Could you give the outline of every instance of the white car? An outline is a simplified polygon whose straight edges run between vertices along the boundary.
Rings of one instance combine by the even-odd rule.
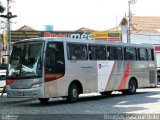
[[[6,70],[0,70],[0,91],[2,91],[4,86],[6,85],[6,80],[5,82],[6,74]]]

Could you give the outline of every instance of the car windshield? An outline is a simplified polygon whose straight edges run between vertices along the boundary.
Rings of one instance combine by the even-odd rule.
[[[13,45],[13,49],[11,54],[10,61],[8,67],[8,72],[7,77],[18,78],[24,78],[33,77],[37,77],[42,75],[42,52],[43,42],[27,42],[23,43],[20,43]]]

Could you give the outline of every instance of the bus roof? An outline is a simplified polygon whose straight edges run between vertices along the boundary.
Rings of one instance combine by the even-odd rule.
[[[154,47],[153,44],[144,43],[140,44],[129,43],[117,42],[110,42],[103,40],[92,40],[84,39],[68,38],[52,37],[41,37],[37,38],[34,38],[21,40],[15,43],[24,42],[25,42],[29,41],[27,42],[36,41],[43,41],[47,42],[52,41],[62,41],[66,42],[79,43],[94,44],[105,44],[110,45],[121,46],[125,46],[136,47],[134,46],[141,47],[153,48]]]

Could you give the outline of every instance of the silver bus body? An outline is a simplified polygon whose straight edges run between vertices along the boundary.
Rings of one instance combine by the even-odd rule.
[[[6,87],[6,91],[9,97],[27,97],[43,99],[47,98],[63,96],[64,97],[70,96],[70,88],[73,82],[74,84],[73,88],[78,88],[78,94],[95,92],[106,93],[110,91],[121,91],[125,93],[126,90],[130,89],[130,80],[134,81],[136,88],[156,86],[157,82],[156,75],[156,63],[155,58],[151,60],[137,60],[137,58],[134,60],[125,60],[124,52],[124,48],[127,49],[126,47],[137,49],[142,48],[146,50],[154,50],[153,46],[149,44],[128,44],[119,42],[119,43],[103,41],[86,40],[69,38],[35,38],[37,39],[23,40],[18,42],[14,45],[22,44],[21,43],[27,44],[32,42],[36,42],[38,41],[43,43],[42,48],[41,54],[42,60],[41,58],[42,66],[41,75],[32,77],[33,74],[27,72],[23,72],[23,69],[19,71],[26,77],[19,77],[19,73],[16,69],[12,70],[12,67],[8,68],[8,72],[7,79],[10,80],[14,80],[12,84],[8,84]],[[58,61],[61,67],[60,69],[61,72],[55,72],[54,75],[50,73],[50,68],[47,68],[48,61],[47,60],[47,45],[51,42],[57,42],[60,47],[59,42],[62,43],[64,55],[64,61]],[[106,51],[106,56],[109,56],[108,50],[107,46],[114,47],[122,47],[122,56],[119,56],[121,60],[109,60],[109,58],[100,60],[101,59],[95,60],[91,60],[89,59],[91,55],[89,50],[95,45],[98,46],[103,46],[102,50]],[[72,52],[69,53],[70,50],[75,50],[74,45],[83,45],[82,52],[84,53],[86,52],[87,56],[82,56],[87,58],[80,60],[75,57],[76,56],[71,56]],[[25,68],[24,71],[29,71],[29,68]],[[55,57],[58,56],[58,50],[56,50],[57,52]],[[73,102],[77,100],[75,100],[68,98]],[[53,44],[49,47],[55,47]],[[12,58],[13,51],[10,58]],[[84,49],[86,45],[86,51]],[[61,57],[57,57],[58,60]],[[154,52],[152,56],[154,57]],[[35,62],[34,64],[39,64]],[[47,74],[46,71],[49,71]],[[14,46],[13,49],[14,52]],[[23,65],[21,67],[23,68]]]

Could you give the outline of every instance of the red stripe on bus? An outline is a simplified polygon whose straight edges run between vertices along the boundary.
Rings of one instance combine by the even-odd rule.
[[[119,86],[119,90],[123,90],[125,87],[126,82],[129,76],[130,70],[129,62],[126,67],[126,69],[124,73],[123,77]]]
[[[45,73],[45,82],[47,82],[51,81],[56,80],[64,76],[63,74],[57,73],[52,73],[48,74],[50,73]]]

